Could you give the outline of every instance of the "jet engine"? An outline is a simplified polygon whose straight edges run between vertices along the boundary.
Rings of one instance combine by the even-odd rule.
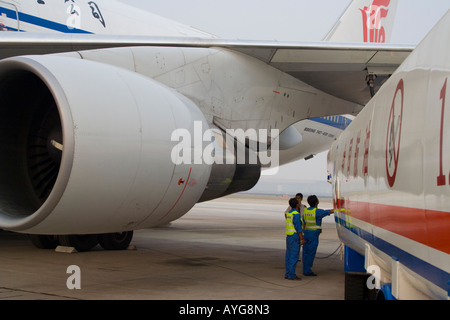
[[[96,62],[50,55],[46,56],[25,56],[4,60],[0,62],[0,175],[0,229],[38,235],[82,235],[116,233],[165,224],[180,217],[193,207],[209,187],[228,178],[228,186],[238,171],[236,164],[222,173],[216,167],[212,176],[212,163],[176,160],[187,150],[174,152],[178,142],[170,140],[174,131],[181,128],[194,135],[195,125],[200,123],[203,130],[208,130],[210,126],[197,106],[184,96],[154,80],[127,70]],[[259,172],[244,183],[246,189],[254,185],[259,177]],[[207,194],[203,199],[210,199],[227,193],[224,186],[217,195]],[[231,187],[233,192],[241,190],[235,184]],[[200,146],[193,146],[194,138],[191,145],[192,150]]]

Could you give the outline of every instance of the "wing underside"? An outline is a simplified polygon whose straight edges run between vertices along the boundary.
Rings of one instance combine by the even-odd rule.
[[[170,38],[139,36],[118,36],[67,34],[41,34],[4,32],[0,36],[0,59],[21,55],[43,54],[120,47],[147,46],[182,47],[215,47],[231,49],[251,56],[267,63],[318,89],[348,101],[364,105],[370,100],[371,96],[368,80],[372,78],[374,91],[393,73],[414,48],[409,46],[384,45],[380,44],[334,43],[327,42],[307,43],[267,41],[253,41],[174,37]]]

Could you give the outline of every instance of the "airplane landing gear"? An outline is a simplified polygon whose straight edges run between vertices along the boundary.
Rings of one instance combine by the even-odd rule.
[[[62,246],[73,247],[79,252],[84,252],[89,251],[93,248],[99,243],[98,238],[98,236],[94,234],[90,235],[62,235],[58,236],[59,241]]]
[[[127,231],[125,232],[102,234],[78,235],[58,235],[60,236],[52,235],[29,235],[30,239],[34,246],[41,249],[54,249],[59,245],[70,247],[74,247],[79,252],[84,252],[89,251],[99,244],[104,250],[123,250],[127,249],[133,237],[133,231]]]
[[[129,232],[114,233],[102,234],[98,235],[98,239],[100,244],[103,249],[108,250],[123,250],[127,249],[132,239],[133,235],[133,231],[127,231]]]
[[[34,235],[29,235],[29,237],[34,246],[41,249],[54,249],[59,245],[59,241],[57,236],[49,235],[36,235],[32,234]]]

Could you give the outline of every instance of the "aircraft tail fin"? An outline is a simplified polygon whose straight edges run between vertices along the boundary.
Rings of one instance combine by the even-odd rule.
[[[398,0],[353,0],[340,18],[323,40],[334,42],[348,42],[385,43],[389,43],[394,23]]]

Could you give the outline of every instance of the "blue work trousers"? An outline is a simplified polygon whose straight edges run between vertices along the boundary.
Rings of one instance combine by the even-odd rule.
[[[296,268],[299,257],[300,245],[300,240],[299,236],[296,232],[295,234],[286,236],[286,245],[285,266],[286,270],[285,277],[288,278],[295,278],[296,276]]]
[[[303,269],[303,274],[311,274],[312,272],[311,268],[312,268],[317,249],[319,242],[319,237],[321,230],[304,230],[304,242],[302,255]]]

